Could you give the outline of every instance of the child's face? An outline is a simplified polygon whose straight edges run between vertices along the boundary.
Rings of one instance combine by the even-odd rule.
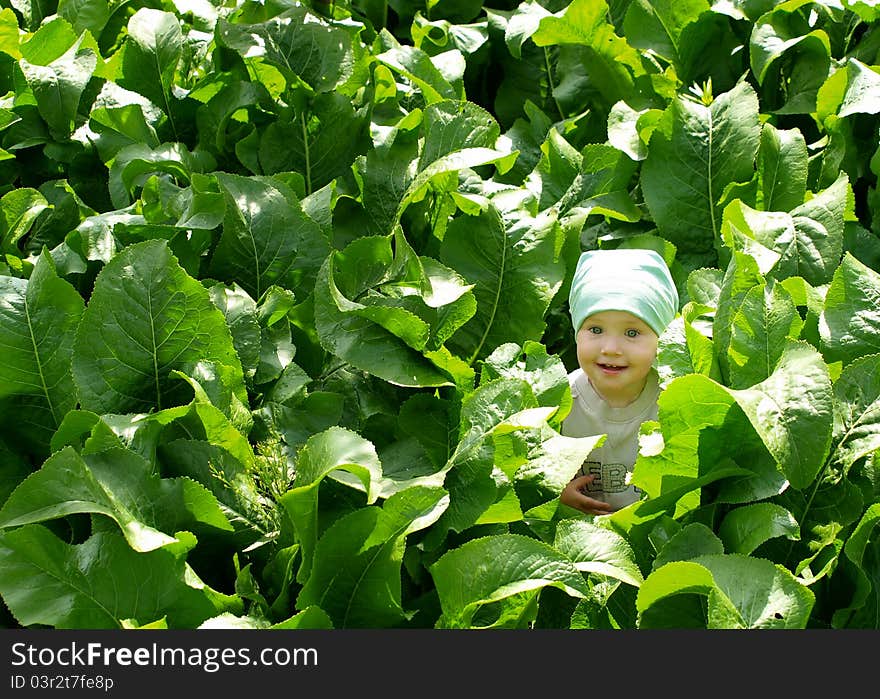
[[[578,363],[596,391],[613,407],[622,407],[634,401],[643,389],[657,353],[658,337],[644,321],[626,311],[601,311],[585,319],[576,337]]]

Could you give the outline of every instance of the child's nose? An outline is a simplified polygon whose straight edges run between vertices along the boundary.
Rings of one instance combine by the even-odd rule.
[[[603,339],[602,351],[607,354],[621,354],[621,342],[619,338],[609,333],[604,336]]]

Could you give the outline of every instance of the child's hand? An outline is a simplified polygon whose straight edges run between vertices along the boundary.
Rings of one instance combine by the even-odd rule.
[[[609,514],[614,511],[610,504],[597,499],[592,498],[585,494],[584,490],[588,484],[592,482],[595,476],[593,475],[585,475],[573,479],[565,488],[562,492],[560,499],[562,503],[587,514],[600,515]]]

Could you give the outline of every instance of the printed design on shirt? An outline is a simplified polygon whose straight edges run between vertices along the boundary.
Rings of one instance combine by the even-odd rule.
[[[616,493],[626,491],[630,486],[626,483],[627,467],[621,463],[602,464],[601,462],[585,460],[581,468],[581,474],[586,475],[594,475],[593,481],[586,485],[586,491],[592,492]],[[640,489],[634,488],[637,493]]]

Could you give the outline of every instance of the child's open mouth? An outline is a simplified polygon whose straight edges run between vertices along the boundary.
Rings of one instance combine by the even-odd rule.
[[[597,363],[597,365],[604,373],[611,374],[617,374],[621,372],[627,368],[626,366],[607,364],[601,363]]]

